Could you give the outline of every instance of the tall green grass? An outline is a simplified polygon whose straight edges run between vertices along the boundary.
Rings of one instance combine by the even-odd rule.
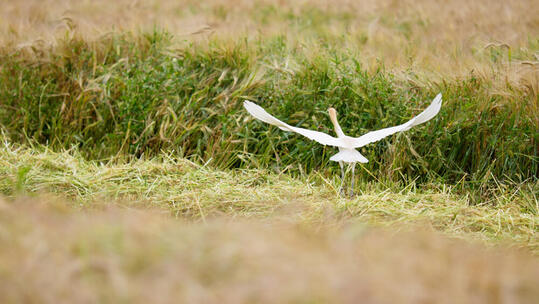
[[[235,42],[212,41],[206,44],[174,43],[175,39],[163,31],[143,35],[124,34],[106,36],[94,42],[78,38],[67,38],[53,47],[36,46],[23,48],[5,47],[0,50],[0,123],[3,132],[14,142],[44,144],[58,150],[76,147],[89,159],[153,157],[165,150],[222,168],[269,167],[279,171],[301,172],[315,170],[330,173],[339,166],[328,166],[329,158],[337,149],[320,146],[296,134],[286,133],[250,118],[241,106],[244,99],[254,100],[276,116],[291,124],[333,134],[326,110],[330,105],[338,109],[340,122],[348,135],[357,136],[369,131],[402,123],[420,112],[439,91],[445,99],[440,114],[433,120],[408,132],[385,139],[360,150],[370,161],[359,173],[359,179],[465,182],[482,186],[502,180],[521,181],[538,179],[538,97],[533,91],[507,86],[505,95],[491,92],[491,80],[474,75],[461,79],[448,79],[438,82],[419,79],[410,73],[407,78],[397,77],[382,67],[370,73],[355,59],[362,55],[336,48],[324,42],[314,43],[315,51],[287,43],[286,37],[278,36],[267,40],[245,39]]]

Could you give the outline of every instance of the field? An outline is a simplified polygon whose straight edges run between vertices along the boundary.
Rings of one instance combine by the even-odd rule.
[[[539,131],[539,10],[533,1],[436,1],[418,0],[396,1],[216,1],[126,1],[7,1],[0,10],[0,284],[0,303],[178,303],[420,303],[535,303],[539,298]],[[242,107],[243,99],[253,100],[287,123],[333,134],[326,108],[336,107],[342,127],[351,136],[403,123],[424,109],[439,91],[444,96],[442,110],[432,121],[359,149],[370,161],[356,168],[356,197],[339,197],[340,167],[328,159],[337,151],[255,120]]]

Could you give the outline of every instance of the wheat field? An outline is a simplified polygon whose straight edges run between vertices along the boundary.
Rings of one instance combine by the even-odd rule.
[[[480,76],[491,77],[492,69],[506,74],[500,77],[505,81],[531,85],[537,94],[537,37],[539,33],[538,9],[533,0],[505,1],[471,1],[459,0],[443,1],[411,0],[397,1],[389,0],[377,1],[371,0],[359,1],[339,0],[328,3],[324,1],[278,1],[274,0],[244,1],[239,0],[175,1],[160,0],[142,1],[125,0],[113,1],[77,1],[59,0],[27,1],[6,1],[1,12],[0,38],[3,43],[21,46],[44,43],[51,44],[68,33],[81,35],[87,39],[93,39],[117,31],[146,31],[161,28],[173,33],[179,42],[208,41],[214,38],[225,40],[240,36],[249,37],[267,37],[284,34],[286,39],[307,48],[306,52],[317,52],[316,39],[330,39],[340,47],[359,51],[361,55],[359,60],[372,70],[382,64],[402,73],[410,69],[424,73],[429,77],[444,78],[469,74],[472,70]],[[492,64],[492,56],[498,56],[498,64]]]

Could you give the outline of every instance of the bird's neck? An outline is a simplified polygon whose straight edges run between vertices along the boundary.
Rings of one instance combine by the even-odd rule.
[[[344,137],[345,135],[340,126],[337,120],[337,117],[332,115],[331,114],[330,118],[334,126],[335,131],[338,137]]]

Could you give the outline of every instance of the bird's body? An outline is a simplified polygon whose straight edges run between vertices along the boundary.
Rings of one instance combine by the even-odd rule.
[[[397,126],[369,132],[357,138],[345,135],[340,126],[337,120],[337,114],[334,108],[328,108],[329,115],[334,127],[337,137],[331,136],[325,133],[291,126],[283,122],[269,114],[261,107],[247,100],[244,101],[244,106],[249,113],[256,118],[267,123],[274,125],[285,131],[296,132],[312,140],[314,140],[324,145],[328,145],[338,147],[339,152],[331,157],[329,160],[339,162],[344,179],[344,167],[343,163],[349,163],[352,167],[352,174],[354,174],[355,162],[366,163],[369,161],[355,149],[379,140],[392,134],[408,130],[413,127],[429,120],[436,116],[440,110],[442,101],[442,97],[440,92],[434,99],[429,107],[422,112],[405,123]],[[353,187],[353,175],[352,175],[352,189]]]
[[[348,163],[354,163],[358,162],[363,163],[367,163],[368,161],[360,152],[353,148],[343,148],[339,147],[339,152],[331,157],[330,160],[332,161]]]
[[[340,126],[337,119],[337,114],[335,108],[329,108],[328,111],[332,122],[334,126],[337,138],[341,140],[342,144],[341,146],[338,146],[339,152],[331,157],[330,160],[333,161],[348,163],[354,163],[358,162],[365,163],[369,161],[358,151],[354,147],[354,138],[349,136],[345,135]]]

